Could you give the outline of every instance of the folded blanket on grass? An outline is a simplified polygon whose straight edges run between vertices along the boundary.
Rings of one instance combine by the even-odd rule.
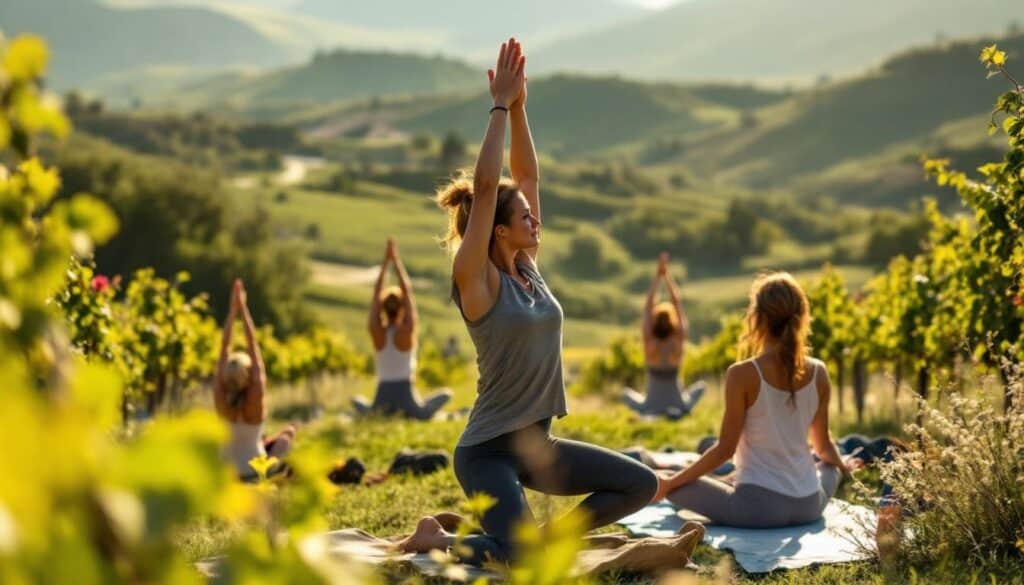
[[[364,567],[376,567],[386,564],[399,570],[413,572],[424,576],[471,582],[480,577],[500,581],[501,575],[474,566],[444,562],[444,555],[401,553],[394,548],[395,539],[378,538],[362,530],[353,528],[328,532],[304,539],[298,548],[307,561],[329,575],[341,572],[341,576],[351,576],[353,562]],[[685,525],[681,522],[676,532],[660,537],[630,538],[624,533],[594,535],[585,537],[583,550],[578,553],[571,571],[573,576],[594,575],[614,571],[645,573],[672,569],[695,568],[690,562],[693,551],[703,538],[703,527],[695,523]],[[209,578],[220,574],[222,558],[197,563],[197,568]],[[344,579],[337,582],[350,582]]]
[[[304,554],[312,550],[318,554],[341,558],[372,566],[387,564],[397,567],[401,570],[413,571],[427,577],[446,577],[451,579],[473,581],[479,577],[496,578],[495,574],[477,567],[466,565],[446,565],[428,554],[402,553],[396,550],[393,541],[376,537],[360,529],[350,528],[316,535],[303,541],[301,548]]]
[[[764,573],[779,569],[793,569],[812,565],[850,562],[869,559],[873,556],[855,543],[860,543],[874,547],[875,511],[834,499],[828,503],[821,520],[811,524],[773,529],[747,529],[713,525],[706,525],[704,543],[717,549],[732,552],[738,564],[748,573]],[[685,524],[684,516],[670,503],[664,501],[645,508],[618,522],[636,536],[661,536],[674,534]]]
[[[650,572],[671,569],[693,568],[689,560],[703,536],[703,528],[695,522],[685,526],[681,523],[676,532],[657,537],[631,538],[621,533],[589,536],[585,538],[585,549],[578,553],[572,571],[572,575],[598,574],[616,570],[631,572]],[[425,554],[401,553],[394,549],[394,540],[379,538],[359,529],[344,529],[316,536],[303,542],[302,550],[315,550],[370,565],[389,563],[415,571],[426,576],[438,576],[471,581],[481,576],[495,578],[495,574],[480,568],[467,565],[447,565],[435,555]]]

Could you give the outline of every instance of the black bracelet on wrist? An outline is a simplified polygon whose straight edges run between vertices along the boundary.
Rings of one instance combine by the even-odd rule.
[[[509,110],[510,109],[504,106],[495,106],[491,108],[489,114],[493,114],[494,111],[499,110],[503,111],[508,114]]]

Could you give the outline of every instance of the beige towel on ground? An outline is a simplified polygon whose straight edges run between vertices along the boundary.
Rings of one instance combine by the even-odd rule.
[[[599,574],[615,570],[644,573],[695,567],[690,561],[694,549],[704,538],[704,527],[696,523],[687,523],[675,537],[630,538],[623,533],[585,536],[585,549],[578,553],[572,575]],[[499,575],[480,568],[467,565],[447,565],[428,554],[400,553],[394,547],[395,539],[378,538],[362,530],[353,528],[340,530],[314,536],[303,542],[302,550],[325,552],[330,556],[338,556],[372,566],[388,563],[404,569],[410,569],[426,576],[438,576],[470,581],[481,576],[499,580]]]
[[[500,580],[499,574],[469,565],[445,563],[435,555],[398,552],[394,545],[398,538],[388,539],[378,538],[361,529],[351,528],[316,535],[303,540],[300,546],[301,553],[306,560],[320,569],[332,583],[332,574],[354,562],[363,566],[374,567],[387,564],[403,571],[413,571],[425,576],[446,578],[456,581],[472,581],[479,577]],[[584,549],[578,553],[572,573],[575,577],[588,574],[595,575],[616,570],[626,572],[651,573],[697,567],[690,562],[694,549],[704,539],[704,527],[697,523],[686,523],[675,536],[632,538],[623,533],[591,535],[584,538]],[[197,568],[207,577],[216,577],[222,557],[197,563]]]

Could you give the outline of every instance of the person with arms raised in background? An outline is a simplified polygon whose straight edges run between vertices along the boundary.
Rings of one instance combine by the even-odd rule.
[[[451,399],[451,390],[441,390],[421,401],[414,388],[414,380],[416,373],[416,341],[419,320],[411,281],[399,255],[398,247],[393,238],[388,238],[386,250],[375,285],[368,316],[368,328],[376,353],[378,383],[373,403],[367,402],[361,397],[352,398],[352,404],[359,414],[375,412],[387,415],[399,415],[418,420],[429,420]],[[393,266],[400,285],[383,290],[383,285],[389,265]]]
[[[661,416],[676,420],[689,413],[703,395],[706,386],[701,382],[683,391],[679,384],[679,371],[683,363],[687,333],[687,321],[675,283],[668,271],[668,254],[663,252],[660,257],[656,274],[652,281],[645,304],[642,328],[647,381],[646,396],[630,388],[623,389],[623,400],[629,408],[642,415]],[[663,282],[667,290],[669,301],[656,304],[658,289]]]
[[[266,374],[261,352],[255,337],[255,327],[247,306],[246,292],[241,279],[234,281],[229,311],[223,329],[220,353],[214,380],[214,399],[216,412],[229,424],[230,434],[225,455],[235,467],[241,479],[251,480],[256,478],[256,473],[249,463],[251,459],[269,455],[280,460],[290,451],[296,430],[292,424],[268,440],[264,435]],[[234,322],[238,316],[242,318],[247,347],[245,352],[230,352]],[[283,469],[283,465],[278,465],[275,470]]]

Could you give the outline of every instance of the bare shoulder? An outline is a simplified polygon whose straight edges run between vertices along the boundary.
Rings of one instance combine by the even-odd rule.
[[[805,360],[806,371],[810,372],[820,387],[822,382],[828,381],[828,372],[825,363],[821,360],[814,357],[808,356]]]
[[[726,376],[727,387],[733,386],[743,389],[757,388],[759,386],[760,376],[752,359],[748,359],[733,364],[727,369]]]
[[[827,399],[830,392],[831,384],[826,364],[822,360],[808,356],[807,361],[807,367],[810,372],[810,379],[814,381],[814,385],[820,399]]]

